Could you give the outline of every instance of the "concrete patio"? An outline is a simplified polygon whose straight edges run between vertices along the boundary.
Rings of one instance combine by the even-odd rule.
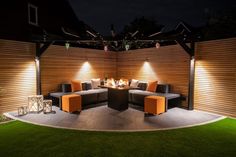
[[[22,116],[18,116],[16,112],[11,112],[4,114],[11,118],[33,124],[54,127],[59,128],[63,128],[80,130],[103,131],[146,131],[161,130],[181,128],[193,126],[200,125],[216,121],[224,118],[224,116],[209,113],[201,111],[194,110],[190,111],[185,109],[175,107],[170,109],[165,113],[156,116],[152,115],[145,114],[142,110],[142,108],[138,108],[130,105],[129,109],[122,112],[117,111],[107,107],[107,103],[102,103],[96,106],[91,106],[90,108],[84,109],[79,113],[75,113],[71,114],[66,112],[61,111],[58,107],[53,106],[53,110],[57,112],[54,114],[45,114],[42,112],[38,114],[32,113]]]

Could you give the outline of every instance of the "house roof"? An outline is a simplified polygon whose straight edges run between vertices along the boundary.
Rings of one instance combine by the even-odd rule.
[[[0,34],[1,38],[5,38],[7,39],[28,41],[41,42],[45,41],[54,40],[58,42],[68,40],[83,40],[92,39],[92,35],[87,33],[89,32],[93,34],[96,33],[93,29],[77,18],[72,9],[69,3],[65,0],[49,1],[51,0],[8,0],[1,4],[0,8],[1,26]],[[30,4],[37,7],[38,21],[38,25],[30,25],[28,22],[28,4]]]
[[[157,41],[162,44],[175,44],[174,40],[175,40],[177,36],[190,35],[191,33],[188,25],[182,22],[177,25],[175,29],[166,32],[165,29],[160,29],[164,26],[156,25],[153,29],[158,31],[152,33],[154,34],[147,35],[146,32],[143,32],[142,27],[137,26],[140,29],[130,29],[129,31],[113,36],[104,37],[82,21],[78,19],[68,1],[66,0],[59,0],[55,1],[45,0],[8,0],[1,4],[0,9],[1,27],[0,34],[1,38],[9,39],[14,40],[21,40],[26,41],[43,43],[52,42],[55,44],[59,44],[64,45],[67,41],[73,46],[88,48],[103,49],[106,45],[108,49],[112,51],[122,51],[126,50],[128,44],[128,49],[134,49],[154,47]],[[37,7],[38,21],[38,25],[32,25],[28,23],[28,4],[30,4]],[[183,29],[186,30],[183,34]]]

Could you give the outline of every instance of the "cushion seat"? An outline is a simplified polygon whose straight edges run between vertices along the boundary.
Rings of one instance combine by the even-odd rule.
[[[80,95],[94,94],[100,93],[103,92],[107,92],[108,90],[104,88],[100,88],[102,89],[92,89],[84,91],[73,92]]]
[[[62,98],[62,110],[68,112],[70,112],[81,111],[82,107],[81,106],[81,96],[76,94],[71,94],[69,95],[63,95]]]
[[[144,112],[153,114],[157,115],[155,114],[160,114],[164,112],[165,112],[165,97],[159,96],[146,96],[145,99],[144,108]]]

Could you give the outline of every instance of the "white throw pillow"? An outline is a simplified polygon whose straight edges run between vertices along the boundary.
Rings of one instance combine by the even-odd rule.
[[[130,85],[130,87],[135,88],[139,87],[138,86],[139,80],[132,79]]]
[[[101,83],[101,82],[100,78],[96,79],[91,79],[92,90],[93,89],[100,88],[98,87]]]

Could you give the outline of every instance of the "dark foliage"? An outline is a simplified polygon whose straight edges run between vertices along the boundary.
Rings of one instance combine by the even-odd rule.
[[[125,26],[121,34],[123,34],[128,37],[130,36],[137,31],[139,32],[133,37],[139,38],[146,37],[154,33],[161,31],[161,30],[164,26],[165,25],[158,24],[154,19],[145,17],[140,17],[142,18],[137,18],[133,20],[130,24]]]
[[[212,12],[208,13],[207,20],[206,28],[205,26],[202,30],[203,37],[203,40],[208,40],[225,38],[234,37],[236,36],[236,8],[232,8],[232,9],[215,12]]]

